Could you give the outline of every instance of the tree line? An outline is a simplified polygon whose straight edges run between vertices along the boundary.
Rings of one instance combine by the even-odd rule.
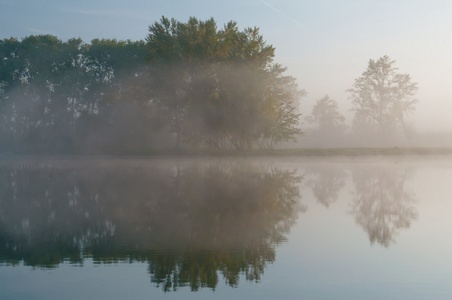
[[[347,143],[361,139],[372,140],[371,145],[390,145],[398,142],[402,139],[410,144],[410,134],[406,121],[409,115],[413,113],[418,100],[414,98],[418,89],[418,84],[412,81],[410,75],[399,73],[394,61],[385,55],[376,60],[370,59],[367,67],[360,77],[356,78],[351,88],[347,90],[351,104],[353,115],[351,130],[348,137],[345,133],[348,127],[345,122],[345,117],[340,113],[337,101],[326,95],[316,101],[311,113],[304,119],[311,127],[309,133],[314,136],[319,136],[326,140],[333,140],[336,144],[341,139],[348,139]]]
[[[265,42],[257,27],[240,30],[235,22],[229,22],[219,29],[214,19],[202,21],[192,17],[185,23],[163,17],[149,27],[149,33],[144,41],[118,41],[114,39],[96,39],[87,44],[78,38],[62,41],[51,35],[30,36],[20,40],[13,38],[0,40],[0,152],[13,153],[74,153],[149,154],[175,149],[245,150],[258,149],[270,149],[283,142],[294,141],[302,134],[299,101],[307,93],[299,88],[295,78],[286,74],[286,68],[274,62],[275,48]],[[415,102],[405,96],[413,96],[417,88],[408,75],[397,74],[389,58],[384,57],[376,62],[370,61],[369,68],[349,91],[355,110],[355,123],[359,129],[368,128],[386,133],[400,124],[404,125],[404,116],[414,109]],[[333,134],[344,129],[344,117],[339,114],[334,100],[327,97],[318,101],[308,121]]]
[[[2,150],[14,152],[95,152],[142,153],[165,147],[183,147],[243,150],[257,148],[271,148],[279,142],[295,139],[300,133],[297,103],[303,92],[298,89],[295,78],[285,75],[286,68],[273,62],[275,49],[264,41],[257,28],[250,28],[240,31],[235,22],[230,22],[219,31],[214,20],[200,21],[192,17],[185,23],[164,18],[150,26],[146,41],[94,40],[88,44],[77,38],[64,42],[50,35],[32,36],[19,40],[13,38],[0,41],[0,89],[1,109],[0,114]]]

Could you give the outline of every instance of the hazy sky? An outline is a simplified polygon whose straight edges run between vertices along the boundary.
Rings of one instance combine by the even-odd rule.
[[[71,0],[0,0],[0,39],[12,37],[21,38],[31,35],[52,34],[63,40],[80,36],[86,43],[95,38],[109,38],[138,40],[146,38],[149,25],[160,19],[162,15],[185,22],[191,15],[203,20],[214,17],[219,27],[231,20],[237,21],[240,29],[257,26],[267,42],[276,48],[276,62],[288,67],[288,73],[298,79],[300,88],[305,89],[308,93],[301,103],[301,113],[308,115],[315,100],[327,94],[338,102],[343,113],[347,114],[350,107],[346,91],[367,67],[368,60],[386,55],[395,60],[400,72],[410,74],[413,80],[419,84],[418,103],[415,114],[410,118],[410,123],[420,132],[436,129],[452,130],[452,1],[448,0],[289,0],[231,0],[227,1],[207,0]],[[349,122],[352,116],[346,115]]]

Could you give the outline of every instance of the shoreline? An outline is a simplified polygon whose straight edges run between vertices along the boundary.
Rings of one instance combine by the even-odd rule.
[[[452,155],[452,147],[377,147],[373,148],[349,147],[341,148],[294,148],[263,150],[235,151],[214,151],[202,150],[198,151],[192,150],[179,150],[173,149],[135,153],[0,153],[0,160],[15,157],[34,157],[38,158],[53,157],[67,158],[88,157],[92,158],[101,157],[119,157],[140,157],[144,158],[149,157],[161,158],[182,157],[244,157],[270,156],[279,157],[291,156],[306,157],[313,157],[358,156],[407,156],[418,155],[422,156],[441,155]]]

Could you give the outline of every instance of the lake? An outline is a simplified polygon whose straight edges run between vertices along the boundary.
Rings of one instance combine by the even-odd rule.
[[[327,157],[142,158],[90,157],[86,158],[0,157],[0,299],[336,299],[452,299],[452,157],[408,156],[362,157]]]

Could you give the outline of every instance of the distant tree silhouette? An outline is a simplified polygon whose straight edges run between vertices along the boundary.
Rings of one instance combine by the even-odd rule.
[[[345,117],[339,113],[337,102],[333,99],[332,99],[327,95],[322,98],[317,100],[312,110],[311,114],[305,119],[311,124],[315,124],[315,130],[319,132],[317,133],[325,135],[325,134],[336,135],[342,133],[346,128],[345,121]]]
[[[396,63],[387,56],[383,56],[376,60],[370,59],[366,71],[359,77],[355,81],[352,88],[348,90],[355,115],[353,125],[356,130],[374,130],[383,137],[391,137],[397,128],[401,128],[407,135],[405,121],[406,116],[414,111],[417,100],[413,98],[418,89],[417,84],[411,81],[411,77],[407,74],[402,74],[397,72],[398,68],[393,65]]]

